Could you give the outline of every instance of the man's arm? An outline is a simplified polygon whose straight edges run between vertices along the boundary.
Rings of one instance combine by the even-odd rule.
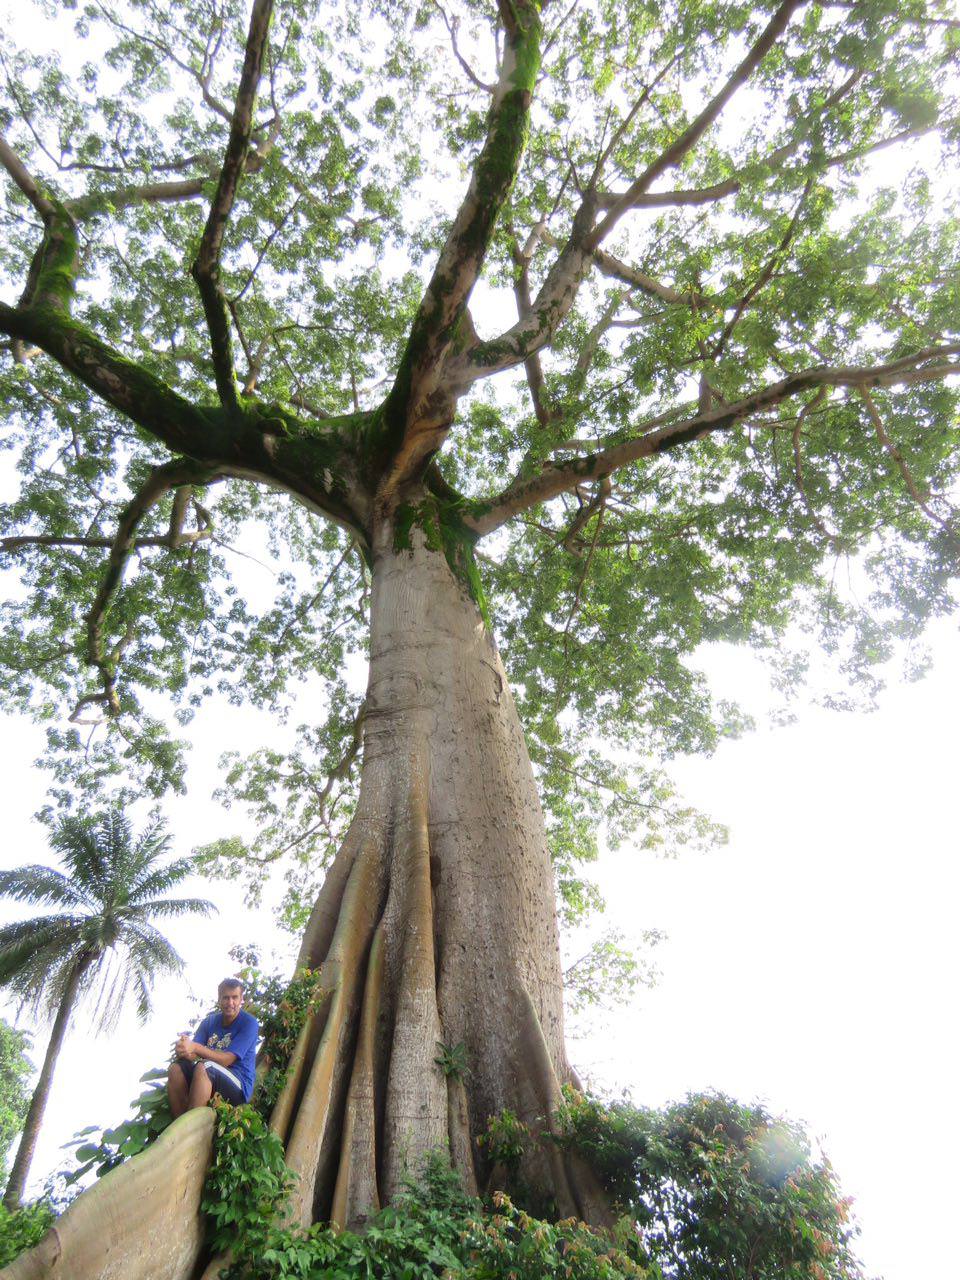
[[[189,1047],[191,1054],[200,1060],[205,1059],[227,1068],[231,1067],[238,1059],[238,1055],[229,1051],[220,1051],[191,1040]]]
[[[189,1034],[185,1033],[178,1038],[175,1047],[175,1056],[190,1059],[208,1060],[220,1065],[229,1068],[238,1060],[238,1054],[228,1051],[220,1051],[206,1046],[206,1018],[197,1029],[195,1034],[196,1038],[191,1038]]]
[[[175,1055],[193,1060],[204,1059],[219,1066],[232,1066],[237,1060],[237,1054],[210,1048],[206,1043],[210,1036],[210,1016],[208,1014],[192,1035],[186,1032],[179,1036],[173,1048]]]

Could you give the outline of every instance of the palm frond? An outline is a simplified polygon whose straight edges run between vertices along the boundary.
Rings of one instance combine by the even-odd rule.
[[[0,892],[19,899],[75,908],[73,912],[35,917],[0,928],[0,984],[36,1013],[57,1009],[80,968],[76,999],[95,997],[94,1022],[104,1029],[112,1025],[123,1003],[132,996],[141,1021],[149,1015],[152,984],[156,976],[180,972],[184,961],[151,922],[151,918],[173,918],[193,913],[205,915],[216,909],[211,902],[195,898],[168,899],[165,892],[192,874],[194,867],[189,857],[163,863],[170,843],[162,823],[155,818],[137,840],[123,812],[111,810],[92,816],[67,816],[57,827],[50,842],[62,858],[65,873],[47,867],[29,866],[0,873]]]
[[[60,906],[93,906],[92,902],[81,885],[74,882],[57,870],[38,864],[32,864],[0,872],[0,896],[35,904],[47,903]]]
[[[142,1023],[146,1021],[151,1011],[152,1006],[151,1002],[152,994],[151,985],[143,973],[138,972],[134,976],[134,987],[138,1020]]]
[[[132,978],[129,965],[114,949],[105,954],[101,971],[97,976],[96,991],[93,995],[94,982],[85,985],[84,995],[93,999],[93,1007],[89,1022],[100,1033],[108,1033],[114,1029],[120,1012],[127,1000]]]
[[[59,947],[65,955],[72,950],[83,937],[83,931],[89,917],[70,914],[59,914],[50,916],[41,916],[11,923],[0,928],[0,986],[7,985],[11,975],[22,962],[22,957],[34,952]]]
[[[177,973],[182,970],[184,963],[183,959],[168,940],[150,924],[145,922],[139,922],[130,925],[125,941],[129,954],[148,975],[162,972]]]
[[[156,895],[164,893],[195,872],[193,860],[189,857],[184,857],[165,865],[144,864],[143,873],[131,886],[128,901],[139,902],[145,899],[153,899]]]
[[[186,897],[185,899],[156,899],[127,905],[123,910],[122,915],[125,920],[139,920],[151,916],[159,918],[173,918],[192,913],[208,916],[219,910],[211,901]]]
[[[96,981],[97,956],[92,956],[85,932],[86,921],[81,918],[78,927],[67,935],[61,930],[47,931],[40,929],[0,953],[0,984],[13,995],[22,1009],[29,1009],[37,1018],[52,1017],[59,1007],[72,974],[78,964],[84,964],[84,977],[78,994]]]
[[[62,819],[51,836],[51,845],[59,855],[73,882],[80,886],[96,903],[103,903],[109,891],[109,875],[104,852],[97,839],[94,822],[90,819],[79,815],[71,815]]]
[[[138,866],[147,868],[169,855],[172,838],[166,830],[165,825],[159,817],[154,817],[136,842],[135,847]],[[190,859],[181,859],[177,861],[189,863]],[[174,862],[171,867],[179,864]]]

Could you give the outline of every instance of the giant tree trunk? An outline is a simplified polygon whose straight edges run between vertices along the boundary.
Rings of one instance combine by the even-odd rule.
[[[515,706],[494,644],[476,604],[431,538],[415,525],[405,537],[387,525],[375,539],[370,662],[361,789],[355,819],[325,883],[305,936],[299,963],[323,970],[321,1007],[303,1030],[272,1123],[286,1143],[288,1163],[299,1173],[297,1212],[304,1224],[322,1218],[355,1225],[389,1199],[426,1151],[447,1147],[469,1190],[489,1177],[489,1158],[476,1142],[490,1116],[509,1108],[539,1136],[528,1144],[520,1174],[530,1189],[560,1212],[596,1221],[605,1211],[588,1178],[539,1135],[550,1129],[562,1082],[572,1077],[564,1053],[561,981],[553,878],[539,802]],[[464,1047],[468,1068],[462,1079],[446,1075],[436,1062],[440,1045]]]
[[[32,1096],[17,1152],[3,1198],[4,1205],[13,1212],[20,1205],[48,1099],[54,1072],[81,979],[90,962],[81,960],[75,967],[68,980],[56,1015],[36,1087]]]

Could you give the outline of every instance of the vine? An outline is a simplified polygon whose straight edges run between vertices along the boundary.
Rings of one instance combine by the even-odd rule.
[[[262,1041],[258,1057],[257,1081],[252,1103],[264,1120],[268,1119],[285,1081],[289,1062],[301,1030],[320,999],[320,970],[299,969],[290,981],[278,974],[266,974],[260,969],[258,955],[252,948],[236,947],[230,953],[232,958],[242,964],[238,973],[244,984],[244,1008],[258,1019]]]

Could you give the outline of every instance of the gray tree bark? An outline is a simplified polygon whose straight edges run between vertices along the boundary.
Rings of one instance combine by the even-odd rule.
[[[323,1218],[355,1226],[392,1197],[426,1152],[447,1146],[468,1190],[486,1184],[491,1168],[476,1140],[490,1117],[509,1107],[532,1131],[520,1175],[561,1213],[598,1221],[606,1210],[590,1179],[544,1138],[560,1099],[561,1083],[572,1079],[563,1044],[562,988],[553,875],[538,795],[515,706],[495,644],[464,584],[416,525],[406,546],[389,524],[375,536],[370,661],[360,798],[354,822],[319,897],[301,949],[300,965],[320,970],[324,1002],[302,1032],[272,1123],[286,1143],[288,1164],[299,1174],[296,1213],[304,1224]],[[436,1062],[439,1046],[462,1046],[468,1066],[462,1079],[445,1075]]]

